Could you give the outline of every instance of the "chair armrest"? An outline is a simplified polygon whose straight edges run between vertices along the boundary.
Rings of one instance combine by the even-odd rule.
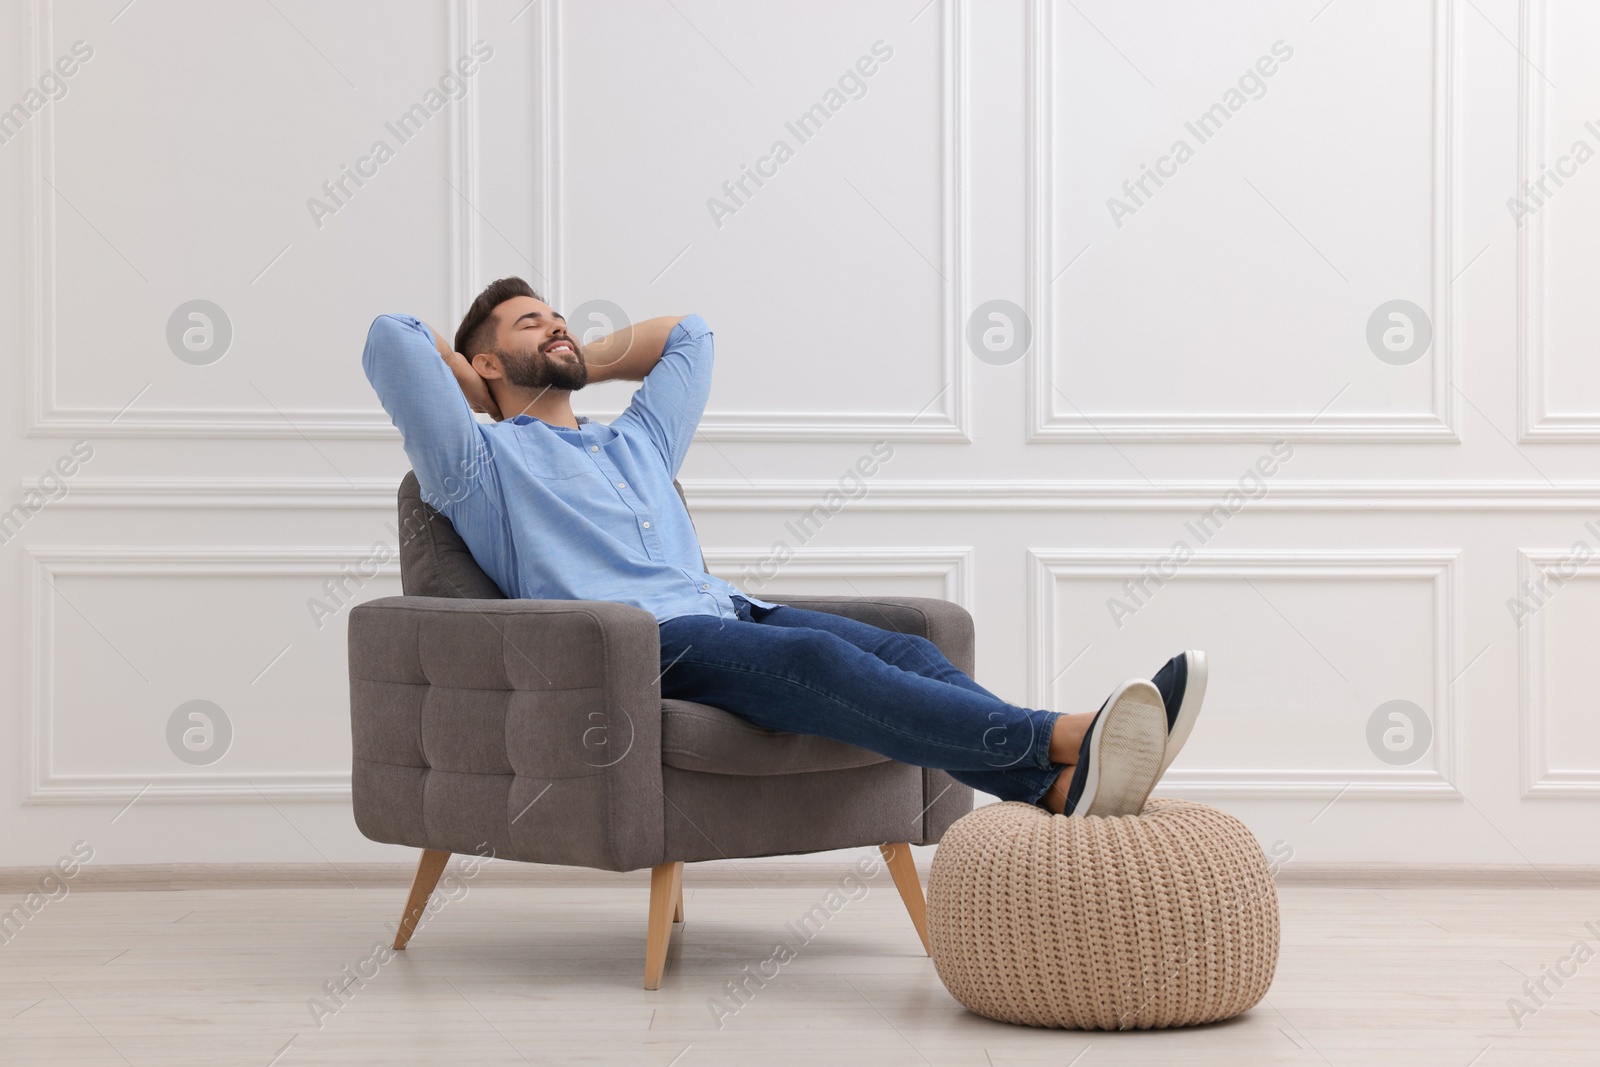
[[[809,594],[763,595],[762,600],[838,615],[897,632],[915,634],[930,640],[951,663],[970,677],[975,671],[975,625],[969,612],[959,604],[938,598],[894,596],[859,597]],[[936,844],[951,824],[972,811],[976,792],[939,769],[923,768],[923,794],[922,839],[914,844]]]
[[[372,840],[471,854],[486,845],[503,858],[626,871],[658,864],[664,851],[660,746],[659,629],[651,613],[630,605],[599,601],[478,599],[401,596],[370,600],[351,609],[348,625],[353,755],[352,794],[357,825]]]

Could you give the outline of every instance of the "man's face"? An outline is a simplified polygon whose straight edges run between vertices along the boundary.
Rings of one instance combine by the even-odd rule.
[[[574,391],[588,383],[588,369],[581,347],[567,331],[565,319],[536,298],[518,296],[496,306],[494,317],[497,324],[496,345],[490,352],[500,359],[507,382],[520,387]]]

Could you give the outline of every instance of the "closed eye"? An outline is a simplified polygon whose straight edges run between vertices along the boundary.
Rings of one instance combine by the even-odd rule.
[[[520,327],[537,325],[538,321],[543,317],[541,313],[536,311],[531,311],[519,317],[514,324],[514,326]],[[559,313],[553,313],[552,319],[560,321],[564,326],[566,322],[565,318]]]

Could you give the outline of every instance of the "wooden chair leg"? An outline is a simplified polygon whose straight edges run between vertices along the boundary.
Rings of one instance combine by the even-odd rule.
[[[927,953],[931,957],[931,947],[927,933],[926,904],[924,894],[908,843],[882,844],[880,850]]]
[[[405,909],[393,945],[394,950],[404,950],[412,936],[427,904],[451,856],[449,851],[423,850]]]
[[[683,895],[680,875],[673,919],[673,923],[682,923],[684,920]]]
[[[652,867],[644,989],[655,990],[660,988],[665,967],[667,951],[672,931],[672,916],[681,896],[681,878],[683,863],[679,860]]]

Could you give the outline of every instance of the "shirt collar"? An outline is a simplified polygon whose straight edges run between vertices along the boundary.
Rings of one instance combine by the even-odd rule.
[[[609,424],[596,422],[587,416],[577,415],[576,420],[579,424],[577,432],[588,431],[601,436],[604,440],[608,441],[616,437],[617,433]],[[519,426],[537,422],[549,429],[569,433],[574,432],[572,428],[557,426],[523,413],[514,417],[509,421]]]
[[[511,421],[516,424],[521,425],[536,421],[545,422],[534,417],[523,413],[514,417]],[[584,424],[592,421],[586,416],[579,415],[576,417],[580,430]],[[571,428],[555,426],[554,424],[544,423],[554,429],[571,429]]]

